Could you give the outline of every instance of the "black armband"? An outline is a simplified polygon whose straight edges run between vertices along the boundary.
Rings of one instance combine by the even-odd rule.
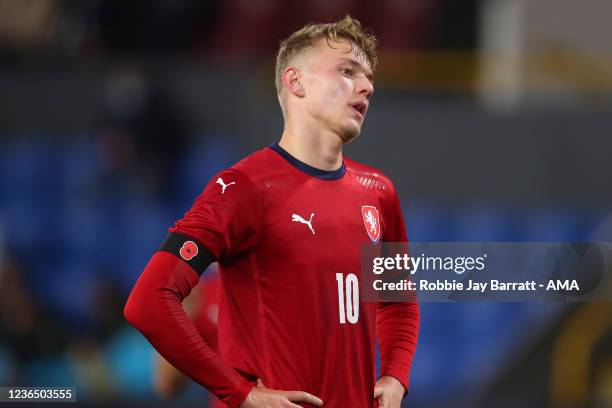
[[[211,263],[215,260],[213,255],[206,248],[191,237],[175,232],[170,232],[159,249],[159,250],[171,253],[183,260],[195,270],[200,275],[204,272]]]

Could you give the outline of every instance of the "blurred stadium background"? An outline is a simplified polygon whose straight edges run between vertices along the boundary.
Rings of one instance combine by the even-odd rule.
[[[181,215],[215,172],[279,138],[283,126],[273,86],[274,53],[280,40],[308,21],[332,21],[349,12],[377,34],[380,41],[381,66],[376,79],[376,93],[361,138],[347,149],[350,156],[378,167],[394,179],[403,201],[409,236],[413,241],[612,241],[612,3],[604,0],[378,0],[315,0],[292,3],[280,0],[140,0],[122,1],[0,0],[0,385],[76,385],[79,401],[98,406],[201,406],[204,392],[194,385],[177,401],[161,401],[153,391],[153,350],[139,333],[124,323],[121,311],[128,292],[172,221]],[[510,303],[423,303],[422,328],[406,407],[612,407],[612,304]]]

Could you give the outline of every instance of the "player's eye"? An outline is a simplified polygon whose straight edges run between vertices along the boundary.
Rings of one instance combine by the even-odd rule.
[[[341,68],[340,71],[345,75],[349,76],[353,75],[353,70],[350,68]]]

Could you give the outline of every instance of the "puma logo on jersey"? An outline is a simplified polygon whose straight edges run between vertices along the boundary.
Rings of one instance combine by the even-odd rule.
[[[307,221],[299,215],[295,214],[292,214],[292,221],[295,222],[299,222],[308,225],[309,228],[314,236],[315,232],[312,225],[312,220],[314,216],[314,213],[311,213],[310,217],[311,218]]]
[[[221,185],[222,189],[222,194],[225,192],[226,188],[233,184],[237,184],[235,182],[231,182],[227,184],[226,185],[221,177],[219,177],[216,181],[216,183]]]

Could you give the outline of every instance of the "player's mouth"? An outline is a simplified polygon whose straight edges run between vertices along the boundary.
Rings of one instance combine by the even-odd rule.
[[[363,118],[364,117],[367,110],[367,103],[365,102],[358,102],[351,104],[352,109],[359,114],[360,118]]]

